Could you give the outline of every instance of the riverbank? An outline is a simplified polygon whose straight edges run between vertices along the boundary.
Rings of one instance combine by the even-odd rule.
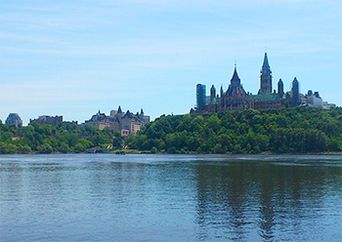
[[[317,152],[311,153],[313,152],[305,153],[279,153],[271,152],[249,153],[235,153],[231,152],[223,153],[202,153],[188,152],[180,153],[182,152],[177,153],[157,152],[147,151],[149,150],[143,151],[142,151],[131,149],[104,150],[100,149],[99,150],[93,149],[91,151],[81,152],[63,152],[41,153],[37,152],[21,153],[0,153],[0,155],[35,155],[35,154],[39,155],[43,154],[47,155],[52,154],[50,155],[59,154],[102,154],[131,155],[135,155],[139,154],[154,155],[154,154],[161,155],[342,155],[342,152]]]

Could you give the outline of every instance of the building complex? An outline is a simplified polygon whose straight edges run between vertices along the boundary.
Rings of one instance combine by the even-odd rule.
[[[88,120],[81,125],[88,125],[96,127],[102,130],[106,128],[117,131],[123,136],[128,136],[132,134],[136,134],[145,125],[150,122],[150,116],[145,115],[143,109],[141,109],[140,113],[132,114],[129,110],[124,113],[119,105],[118,110],[112,110],[109,116],[99,111]],[[42,115],[35,119],[30,119],[29,124],[34,125],[36,124],[41,125],[43,124],[57,126],[63,124],[73,124],[78,125],[78,121],[67,122],[69,121],[63,121],[63,116],[54,116]],[[17,113],[11,113],[6,120],[5,124],[11,126],[22,127],[23,123],[21,119]]]
[[[310,89],[306,95],[301,94],[299,90],[299,83],[296,76],[293,81],[291,90],[287,92],[284,91],[284,84],[281,78],[277,84],[277,90],[272,90],[272,72],[269,63],[267,53],[265,53],[260,78],[260,89],[256,95],[246,92],[241,83],[236,66],[235,67],[228,89],[224,92],[222,85],[219,94],[216,92],[216,88],[212,85],[209,96],[206,95],[206,86],[202,84],[197,84],[196,89],[196,108],[191,110],[191,112],[203,113],[204,112],[217,112],[229,110],[260,109],[276,109],[284,107],[294,107],[302,105],[326,108],[334,107],[335,105],[323,102],[318,92],[312,92]]]
[[[285,107],[307,106],[314,107],[319,107],[329,109],[337,106],[323,101],[318,92],[314,92],[310,90],[305,94],[300,94],[299,83],[296,77],[293,79],[291,90],[284,92],[284,84],[281,78],[277,83],[276,90],[272,87],[273,78],[267,54],[265,53],[260,76],[260,87],[257,94],[246,92],[242,85],[236,66],[235,67],[227,91],[221,87],[218,94],[214,85],[211,86],[209,96],[207,96],[206,90],[206,86],[202,84],[197,84],[196,89],[196,107],[189,112],[194,113],[218,112],[230,110],[259,109],[277,109]],[[118,110],[113,110],[107,115],[99,111],[81,125],[89,125],[94,126],[102,130],[106,128],[117,131],[123,136],[127,136],[138,133],[142,127],[150,122],[150,117],[144,114],[143,109],[135,114],[128,111],[124,113],[119,105]],[[69,123],[78,125],[75,121],[69,122],[63,121],[63,116],[52,116],[44,115],[34,119],[30,119],[30,124],[40,124],[57,125]],[[11,113],[6,120],[6,125],[21,127],[23,123],[19,115],[15,113]]]
[[[92,116],[90,120],[85,121],[85,125],[90,125],[95,126],[102,130],[108,128],[120,132],[121,136],[127,136],[132,134],[136,134],[144,125],[150,122],[150,117],[145,115],[143,109],[141,109],[140,113],[133,114],[129,110],[124,113],[119,105],[118,110],[111,110],[109,117],[105,114],[98,111],[98,113]]]

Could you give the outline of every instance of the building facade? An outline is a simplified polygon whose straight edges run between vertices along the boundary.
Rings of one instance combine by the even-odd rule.
[[[120,105],[118,110],[111,110],[109,117],[105,114],[98,111],[98,113],[92,116],[90,120],[85,121],[85,125],[91,125],[96,127],[102,130],[108,128],[119,132],[123,136],[128,136],[132,134],[135,134],[140,131],[143,126],[150,122],[150,117],[145,115],[143,109],[135,114],[132,113],[128,110],[126,113],[122,112]]]

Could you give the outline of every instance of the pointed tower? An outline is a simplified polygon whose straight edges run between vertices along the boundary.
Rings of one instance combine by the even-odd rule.
[[[210,101],[213,102],[216,97],[216,88],[214,86],[213,84],[210,90]]]
[[[272,93],[272,74],[268,60],[267,52],[266,54],[265,52],[263,64],[261,72],[260,81],[260,87],[259,94],[263,94]]]
[[[231,79],[229,87],[221,101],[221,105],[220,109],[225,110],[240,110],[247,109],[250,107],[249,98],[242,85],[241,86],[241,81],[238,75],[237,71],[236,66],[235,66],[233,75]]]
[[[142,116],[144,116],[144,112],[143,109],[141,109],[140,114]]]
[[[245,96],[247,95],[241,84],[241,81],[238,75],[236,66],[235,66],[233,75],[230,82],[231,82],[227,91],[226,95],[231,96]]]
[[[235,66],[233,75],[231,81],[231,85],[235,87],[239,86],[241,85],[241,81],[238,75],[236,66]]]
[[[122,118],[123,114],[122,110],[120,105],[119,104],[118,110],[116,115],[118,116],[116,117]]]
[[[295,77],[292,83],[292,87],[291,92],[292,92],[291,101],[292,106],[298,106],[300,103],[299,85],[299,83],[296,77]]]
[[[279,79],[278,84],[278,96],[281,98],[283,98],[284,94],[284,85],[282,79]]]
[[[221,84],[220,93],[220,97],[224,96],[223,95],[223,86]]]
[[[118,108],[118,113],[121,114],[122,114],[122,110],[120,105]]]

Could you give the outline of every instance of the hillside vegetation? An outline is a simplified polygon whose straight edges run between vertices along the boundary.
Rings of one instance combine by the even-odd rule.
[[[74,124],[67,124],[67,123],[56,126],[48,125],[40,125],[36,124],[18,128],[0,123],[0,153],[4,154],[15,153],[53,153],[57,152],[62,153],[106,151],[115,148],[121,148],[123,140],[121,139],[120,134],[111,130],[100,130],[94,127],[88,126],[82,126]]]
[[[137,151],[152,153],[259,153],[263,152],[286,153],[333,152],[342,152],[342,107],[331,110],[325,110],[309,108],[297,108],[295,109],[271,110],[260,111],[256,110],[234,111],[214,114],[194,115],[164,115],[144,127],[140,133],[126,140],[120,137],[119,133],[108,129],[100,130],[94,127],[65,123],[57,126],[36,124],[18,128],[0,123],[0,154],[19,153],[43,153],[104,152],[129,148],[129,152]]]
[[[129,147],[143,151],[174,153],[256,153],[264,152],[285,153],[332,152],[337,152],[342,151],[342,108],[337,108],[330,110],[326,110],[300,107],[302,108],[275,110],[266,110],[262,111],[254,110],[224,112],[215,114],[167,116],[162,116],[148,125],[137,135],[129,140]]]

